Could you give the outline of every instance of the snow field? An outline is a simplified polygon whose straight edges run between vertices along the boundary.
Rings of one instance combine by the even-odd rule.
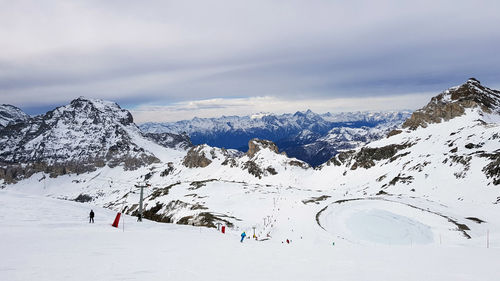
[[[239,232],[229,232],[226,236],[212,229],[157,223],[145,220],[142,224],[135,222],[135,218],[125,216],[125,231],[111,227],[115,212],[86,204],[59,200],[0,190],[0,233],[1,237],[0,280],[187,280],[329,280],[333,279],[350,280],[496,280],[496,268],[500,249],[423,246],[413,247],[363,246],[348,244],[333,247],[328,241],[319,239],[317,243],[300,243],[282,244],[278,241],[257,242],[247,238],[243,243],[239,243]],[[96,213],[96,224],[89,224],[86,219],[91,207]]]

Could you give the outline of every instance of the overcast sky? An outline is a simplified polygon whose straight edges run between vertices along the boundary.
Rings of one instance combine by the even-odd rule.
[[[137,122],[166,121],[224,115],[239,115],[257,112],[289,112],[308,109],[319,112],[331,111],[416,109],[426,104],[430,97],[451,86],[463,83],[470,77],[475,77],[488,87],[498,87],[500,83],[500,1],[425,1],[355,1],[278,0],[226,1],[166,1],[86,0],[82,1],[0,0],[0,103],[14,104],[31,114],[41,113],[81,96],[111,100],[132,111]]]

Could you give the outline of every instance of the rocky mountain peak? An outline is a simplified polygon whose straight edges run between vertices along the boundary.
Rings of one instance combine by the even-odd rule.
[[[473,77],[472,77],[468,79],[466,83],[469,84],[475,84],[479,85],[481,84],[480,81]]]
[[[277,146],[271,141],[258,139],[254,138],[249,141],[248,146],[249,148],[246,154],[251,158],[254,157],[257,152],[263,149],[268,149],[276,153],[279,153],[279,150]]]
[[[66,115],[71,112],[75,112],[70,116],[73,117],[77,115],[83,118],[91,118],[95,124],[103,120],[106,119],[109,121],[117,121],[121,124],[126,126],[132,124],[133,124],[133,118],[129,111],[123,109],[117,104],[113,102],[96,99],[91,99],[83,97],[80,97],[70,102],[70,104],[62,107],[57,108],[54,112],[55,115]]]
[[[414,112],[410,118],[403,124],[403,128],[416,129],[419,127],[426,127],[431,123],[439,123],[463,115],[467,108],[478,108],[487,113],[495,113],[500,114],[500,91],[491,89],[484,86],[476,78],[469,78],[464,84],[450,88],[432,98],[430,102],[424,107]]]
[[[1,106],[0,104],[0,128],[5,127],[9,124],[16,123],[28,120],[31,117],[25,113],[20,109],[14,106],[6,104],[2,104]]]
[[[490,89],[481,85],[480,81],[474,78],[469,78],[467,82],[457,87],[453,87],[438,96],[444,102],[454,102],[469,101],[474,102],[478,105],[484,107],[484,111],[491,110],[495,111],[499,109],[500,103],[500,92],[495,90]]]
[[[40,171],[45,171],[54,176],[69,173],[80,173],[94,170],[98,167],[107,165],[111,167],[122,165],[125,169],[132,170],[144,165],[160,161],[151,153],[146,150],[134,141],[142,137],[140,132],[133,122],[132,115],[126,110],[121,109],[116,103],[94,99],[88,99],[80,97],[65,105],[16,125],[6,127],[0,136],[0,177],[8,181],[14,181]]]

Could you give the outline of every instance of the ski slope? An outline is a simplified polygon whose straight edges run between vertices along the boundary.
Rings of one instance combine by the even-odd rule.
[[[0,270],[0,280],[86,280],[232,280],[436,280],[497,280],[497,265],[500,254],[498,238],[492,248],[478,247],[461,247],[432,244],[404,246],[365,245],[350,243],[340,243],[334,247],[328,232],[294,241],[290,244],[282,243],[278,240],[260,241],[246,239],[244,243],[239,242],[239,232],[231,231],[224,235],[212,229],[147,221],[138,224],[133,217],[126,216],[120,223],[120,228],[110,227],[116,213],[110,210],[86,204],[15,192],[10,190],[0,190]],[[95,224],[89,224],[87,216],[92,207],[96,213]],[[356,206],[361,211],[374,206]],[[288,204],[284,200],[279,206]]]

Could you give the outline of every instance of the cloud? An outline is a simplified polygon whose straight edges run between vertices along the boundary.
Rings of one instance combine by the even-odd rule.
[[[411,93],[438,92],[450,86],[462,83],[472,75],[488,85],[500,85],[500,57],[496,48],[500,43],[500,18],[497,13],[500,3],[496,1],[353,1],[237,1],[155,1],[139,2],[130,0],[112,1],[87,0],[83,1],[48,1],[22,0],[5,2],[0,11],[0,34],[2,49],[0,53],[0,101],[23,107],[43,107],[67,102],[76,97],[83,96],[113,100],[132,107],[142,104],[181,104],[195,100],[229,100],[268,97],[283,101],[304,100],[336,100],[348,98],[394,98]]]

